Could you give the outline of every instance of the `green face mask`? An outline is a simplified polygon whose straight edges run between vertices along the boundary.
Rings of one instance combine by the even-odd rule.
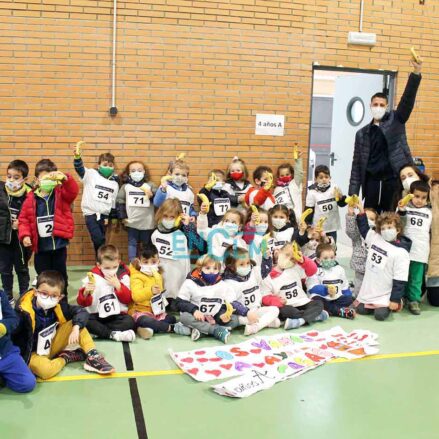
[[[324,260],[320,262],[320,265],[325,269],[329,269],[335,267],[337,264],[338,263],[334,260]]]
[[[99,166],[99,171],[103,177],[108,178],[113,174],[114,170],[114,168],[113,167],[103,166]]]
[[[51,193],[56,186],[57,186],[57,182],[53,180],[45,179],[44,179],[40,181],[40,185],[39,185],[41,190],[47,193]]]

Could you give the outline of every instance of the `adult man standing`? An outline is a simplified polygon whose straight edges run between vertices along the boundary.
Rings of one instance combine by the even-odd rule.
[[[349,195],[358,194],[361,188],[365,199],[364,206],[374,208],[379,212],[391,210],[392,201],[397,185],[397,180],[400,168],[409,163],[414,163],[407,141],[405,124],[408,120],[413,109],[417,92],[421,79],[421,72],[422,60],[418,59],[418,62],[411,60],[414,70],[410,75],[406,87],[396,110],[388,111],[388,97],[383,93],[377,93],[371,97],[371,110],[373,118],[372,122],[356,132],[354,153],[349,188]]]

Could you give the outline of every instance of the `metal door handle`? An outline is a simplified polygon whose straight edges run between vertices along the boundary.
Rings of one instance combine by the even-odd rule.
[[[332,154],[331,152],[329,156],[330,158],[330,162],[331,166],[334,166],[335,161],[339,160],[336,157],[335,159],[335,154],[333,151]]]

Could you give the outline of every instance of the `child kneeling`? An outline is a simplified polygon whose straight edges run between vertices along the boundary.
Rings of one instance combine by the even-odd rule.
[[[66,301],[62,301],[65,282],[62,275],[55,271],[45,271],[40,274],[37,279],[36,289],[30,290],[21,297],[16,307],[20,318],[20,324],[13,337],[14,343],[20,347],[21,354],[31,370],[36,376],[46,380],[55,376],[64,368],[66,364],[85,360],[84,369],[101,374],[111,374],[115,370],[96,349],[93,340],[85,327],[88,320],[88,312],[81,307],[69,305]],[[67,349],[79,344],[79,348],[72,350]]]

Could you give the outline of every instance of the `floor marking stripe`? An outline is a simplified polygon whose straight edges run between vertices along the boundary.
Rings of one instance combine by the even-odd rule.
[[[110,375],[99,375],[95,374],[91,375],[76,375],[55,377],[45,381],[38,379],[38,382],[42,382],[46,383],[53,382],[66,382],[71,381],[94,380],[122,378],[132,378],[149,377],[173,375],[180,375],[185,373],[179,369],[172,369],[168,370],[117,372]],[[377,360],[405,358],[432,356],[439,355],[439,350],[431,350],[429,351],[408,352],[388,354],[380,354],[352,360],[341,358],[330,360],[327,364],[352,362]]]

